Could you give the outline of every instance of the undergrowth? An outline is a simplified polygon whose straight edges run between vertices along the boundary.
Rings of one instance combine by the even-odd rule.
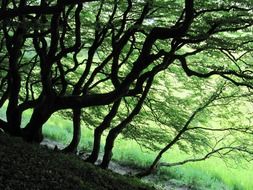
[[[136,179],[124,176],[108,171],[103,170],[85,162],[73,155],[64,154],[57,151],[50,150],[42,146],[25,143],[19,138],[11,138],[4,134],[0,134],[0,141],[1,145],[0,154],[0,189],[5,190],[18,190],[22,189],[29,190],[42,190],[47,189],[56,190],[60,190],[64,189],[69,190],[127,190],[155,190],[154,188]]]

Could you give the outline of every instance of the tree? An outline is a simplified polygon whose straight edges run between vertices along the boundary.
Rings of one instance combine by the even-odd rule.
[[[219,109],[222,105],[223,108],[229,107],[233,109],[240,108],[242,103],[242,99],[237,105],[235,98],[241,97],[241,99],[252,95],[248,94],[232,93],[231,90],[225,90],[230,87],[225,83],[218,85],[218,88],[200,105],[187,117],[182,126],[174,126],[176,133],[168,142],[165,146],[160,149],[158,148],[154,148],[159,150],[157,155],[149,167],[144,171],[135,175],[138,177],[143,177],[155,172],[157,168],[166,166],[169,167],[185,164],[189,162],[195,162],[204,160],[217,154],[223,159],[236,151],[241,156],[242,154],[244,158],[248,158],[252,157],[251,141],[241,142],[236,139],[241,135],[250,137],[252,133],[252,128],[247,125],[242,121],[238,122],[238,121],[244,113],[237,111],[234,116],[230,113],[229,118],[226,117],[227,112],[222,113]],[[178,145],[183,151],[187,152],[188,146],[190,145],[194,153],[202,153],[202,157],[196,157],[172,163],[161,162],[162,156],[176,145]],[[209,115],[215,115],[215,112],[219,112],[219,116],[216,118],[226,118],[226,125],[218,124],[217,120],[212,126],[212,117],[208,118],[207,122],[205,111]],[[182,121],[175,121],[171,123],[166,121],[161,121],[156,115],[154,116],[161,125],[169,126],[174,124],[179,125]],[[178,119],[182,113],[177,113]],[[235,100],[234,105],[229,104]],[[163,111],[169,115],[170,113]],[[202,113],[203,117],[199,117]],[[186,141],[185,146],[183,141]],[[239,157],[234,155],[234,158]],[[236,117],[236,119],[232,118]]]
[[[49,1],[45,0],[37,1],[30,0],[12,1],[4,0],[1,4],[0,14],[1,28],[1,63],[8,63],[1,77],[2,85],[1,91],[2,95],[1,104],[7,103],[7,121],[1,120],[1,128],[13,135],[20,136],[29,141],[39,142],[43,139],[42,127],[52,114],[62,110],[71,109],[73,113],[73,140],[64,151],[69,152],[75,152],[80,139],[80,125],[81,113],[90,110],[94,112],[99,108],[104,118],[95,130],[94,143],[92,154],[87,160],[93,163],[97,160],[101,136],[105,130],[109,129],[105,146],[105,152],[101,166],[106,169],[110,161],[114,142],[118,135],[123,132],[140,112],[158,74],[170,68],[175,65],[189,77],[208,78],[216,74],[238,86],[245,86],[252,89],[252,69],[249,63],[252,40],[249,32],[252,28],[252,3],[246,0],[241,2],[231,1],[220,2],[187,0],[183,1],[139,1],[131,0],[125,1],[111,0],[107,1],[85,0],[66,1],[68,0]],[[22,112],[30,108],[34,108],[29,122],[24,129],[20,128]],[[121,111],[122,106],[129,107],[128,111]],[[110,111],[104,115],[104,110],[109,107]],[[127,105],[130,100],[135,103]]]

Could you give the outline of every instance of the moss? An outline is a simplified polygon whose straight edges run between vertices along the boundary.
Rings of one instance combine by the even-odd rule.
[[[0,189],[8,190],[23,189],[29,190],[52,189],[58,190],[62,189],[81,190],[124,190],[150,190],[154,188],[147,185],[139,181],[139,180],[116,174],[110,171],[106,171],[85,162],[73,155],[68,155],[52,151],[37,145],[32,145],[24,142],[18,138],[11,138],[5,135],[0,134],[1,149],[0,150]]]

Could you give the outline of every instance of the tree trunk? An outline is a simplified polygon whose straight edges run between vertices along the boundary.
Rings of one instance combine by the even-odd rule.
[[[94,136],[93,149],[91,154],[86,160],[86,161],[94,164],[97,160],[99,155],[101,140],[101,138],[103,131],[110,127],[111,122],[113,118],[114,118],[117,113],[118,109],[120,105],[121,99],[118,99],[113,105],[110,111],[106,116],[101,124],[96,128],[94,132]]]
[[[77,148],[79,144],[81,136],[81,127],[80,125],[81,109],[73,109],[73,137],[71,142],[67,147],[62,150],[65,153],[75,153],[77,152]]]
[[[109,133],[106,139],[106,144],[104,150],[104,154],[102,162],[100,165],[101,168],[106,169],[107,169],[111,160],[113,154],[112,151],[114,144],[115,140],[117,137],[119,133],[117,129],[115,128],[113,128]]]
[[[22,133],[23,139],[29,142],[35,142],[39,143],[43,140],[42,127],[51,116],[53,112],[53,104],[52,99],[48,101],[43,101],[34,109],[33,113],[29,122],[23,130]]]
[[[103,130],[102,130],[98,127],[97,127],[94,132],[94,138],[93,147],[91,155],[89,155],[89,156],[85,161],[93,164],[97,161],[99,154],[100,148],[101,138]]]
[[[126,119],[124,120],[114,128],[110,130],[108,135],[106,139],[106,144],[104,150],[104,154],[102,162],[100,165],[100,167],[104,169],[108,168],[110,160],[111,160],[113,154],[112,151],[114,144],[115,141],[117,137],[127,125],[128,124],[132,121],[135,116],[139,113],[146,98],[153,81],[153,76],[150,76],[150,78],[148,78],[147,85],[146,83],[145,89],[141,97],[135,107]]]
[[[23,139],[27,141],[28,142],[33,142],[38,143],[42,142],[43,138],[42,129],[42,127],[45,122],[44,122],[39,118],[36,119],[34,116],[22,131],[22,135]]]
[[[21,78],[18,69],[18,61],[21,53],[20,48],[16,47],[14,48],[10,48],[9,51],[10,56],[9,61],[8,85],[9,93],[9,100],[7,109],[6,114],[8,125],[8,132],[12,135],[20,135],[21,115],[21,113],[18,108],[19,95],[20,91],[21,83]]]
[[[15,136],[20,136],[21,134],[21,127],[20,129],[21,121],[21,115],[22,113],[18,108],[19,95],[21,86],[21,77],[19,71],[19,60],[22,54],[21,49],[23,45],[24,39],[25,29],[23,26],[19,26],[15,32],[15,35],[11,38],[8,33],[5,33],[5,35],[9,57],[9,64],[8,79],[9,101],[7,109],[6,114],[8,125],[7,132]]]
[[[6,132],[10,134],[11,135],[16,136],[20,136],[21,134],[21,120],[22,118],[21,113],[18,108],[15,102],[9,102],[6,113],[7,123]]]
[[[152,163],[150,167],[142,172],[136,174],[135,176],[139,178],[141,178],[149,175],[155,172],[158,166],[160,160],[162,156],[162,154],[159,154],[156,158],[154,162]]]

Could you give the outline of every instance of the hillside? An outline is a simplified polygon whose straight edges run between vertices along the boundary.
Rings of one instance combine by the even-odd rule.
[[[51,189],[58,190],[56,189],[87,190],[118,190],[154,190],[154,188],[142,183],[138,180],[116,174],[112,172],[103,170],[86,163],[74,156],[62,154],[37,145],[28,144],[17,138],[11,138],[3,134],[0,134],[0,158],[0,190],[14,190],[19,189],[34,190]]]

